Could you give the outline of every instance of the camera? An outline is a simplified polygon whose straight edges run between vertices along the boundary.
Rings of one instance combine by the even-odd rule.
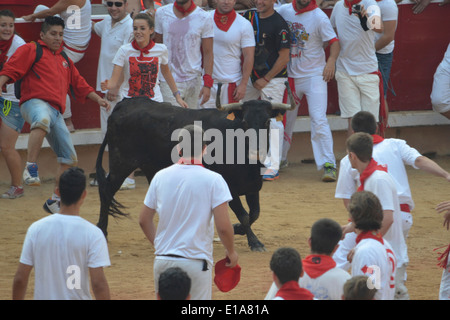
[[[356,4],[352,6],[352,13],[358,14],[361,13],[361,5],[357,4]]]

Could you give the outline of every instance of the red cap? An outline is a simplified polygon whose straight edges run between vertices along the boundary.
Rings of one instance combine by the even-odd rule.
[[[215,265],[215,273],[214,282],[220,291],[227,292],[233,289],[239,283],[240,279],[241,267],[238,265],[232,268],[226,266],[225,264],[230,261],[228,257],[218,261]]]

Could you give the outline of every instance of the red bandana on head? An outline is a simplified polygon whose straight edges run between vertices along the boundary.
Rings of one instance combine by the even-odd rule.
[[[380,165],[372,158],[369,163],[365,170],[360,174],[360,180],[361,184],[359,188],[358,187],[358,191],[360,191],[364,190],[364,182],[377,170],[387,172],[387,167],[384,165]]]
[[[235,19],[237,15],[234,9],[228,13],[224,14],[219,13],[216,9],[214,15],[214,20],[216,24],[217,27],[221,30],[225,32],[229,31],[228,30],[231,26]]]
[[[296,4],[296,0],[293,0],[292,3],[293,7],[296,12],[296,15],[306,12],[311,11],[317,8],[319,8],[318,7],[315,0],[311,0],[307,7],[300,9],[298,9]]]
[[[146,47],[142,48],[137,44],[136,40],[133,40],[131,44],[134,49],[140,51],[140,55],[139,59],[141,60],[144,58],[144,54],[148,54],[150,50],[155,44],[153,40],[150,40],[149,44]]]
[[[323,274],[336,266],[336,262],[334,261],[332,257],[325,255],[310,255],[303,259],[302,262],[304,270],[310,278],[314,279],[321,276]]]
[[[190,13],[195,10],[196,6],[194,2],[194,1],[191,0],[191,4],[189,8],[185,9],[176,2],[174,2],[174,7],[184,16],[188,15]]]
[[[361,0],[353,0],[347,1],[349,0],[344,0],[345,4],[348,7],[350,16],[352,13],[352,6],[355,4],[357,4],[361,2]]]
[[[356,239],[356,243],[359,243],[361,240],[366,239],[373,239],[378,241],[383,244],[384,244],[384,241],[382,237],[381,233],[374,231],[365,231],[358,234],[358,235]]]

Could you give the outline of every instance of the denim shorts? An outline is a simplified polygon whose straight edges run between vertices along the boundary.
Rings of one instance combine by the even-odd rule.
[[[17,102],[7,100],[0,96],[0,116],[2,120],[2,123],[6,125],[19,133],[21,133],[23,127],[25,122],[21,114],[19,103]]]
[[[390,75],[393,57],[393,52],[385,54],[376,53],[377,58],[378,62],[379,71],[381,72],[383,80],[384,95],[386,96],[388,90],[392,90],[393,91],[391,92],[395,94],[392,89],[393,88],[389,88],[390,79]]]
[[[47,132],[46,138],[50,146],[57,156],[58,163],[69,165],[76,165],[78,161],[76,152],[72,140],[71,135],[65,123],[62,115],[59,111],[52,107],[46,102],[40,99],[31,99],[21,104],[21,112],[23,117],[30,125],[31,130],[39,128]]]

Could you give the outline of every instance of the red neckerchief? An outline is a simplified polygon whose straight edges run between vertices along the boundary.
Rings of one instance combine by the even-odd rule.
[[[377,144],[383,141],[384,139],[384,138],[378,135],[374,134],[373,136],[372,134],[373,139],[373,143],[376,144]]]
[[[296,0],[293,0],[292,2],[294,10],[296,11],[296,14],[294,15],[298,15],[305,12],[311,11],[317,8],[319,8],[318,7],[315,0],[311,0],[307,7],[301,9],[297,9],[296,2]]]
[[[353,14],[352,13],[352,7],[353,5],[358,3],[362,1],[360,0],[353,0],[347,1],[349,0],[344,0],[345,5],[348,7],[349,11],[349,15]]]
[[[280,297],[284,299],[285,300],[312,300],[314,299],[314,295],[308,290],[300,287],[297,281],[289,281],[285,283],[284,283],[281,288],[277,291],[276,297]]]
[[[360,174],[360,180],[361,184],[359,188],[358,187],[358,191],[360,191],[364,190],[364,184],[365,180],[369,178],[376,170],[384,171],[387,172],[387,167],[384,165],[380,165],[372,158],[369,163],[365,170]]]
[[[310,278],[314,279],[319,277],[331,269],[336,268],[336,263],[331,256],[323,255],[317,255],[313,254],[308,256],[302,260],[304,270]]]
[[[235,19],[237,15],[234,9],[228,13],[224,14],[219,13],[216,8],[214,15],[214,20],[217,27],[221,30],[225,32],[229,31],[228,30],[231,26]]]
[[[384,244],[384,241],[382,237],[381,233],[380,233],[376,231],[366,231],[359,233],[356,239],[356,241],[357,245],[361,240],[366,239],[373,239],[378,241],[382,244]]]
[[[202,167],[204,167],[202,163],[198,163],[199,160],[197,159],[192,159],[194,158],[188,159],[181,157],[177,163],[177,164],[192,165],[198,165]]]
[[[174,2],[174,7],[184,16],[188,15],[190,13],[195,10],[196,6],[194,2],[194,1],[191,0],[191,4],[189,8],[185,9],[181,6]]]
[[[139,59],[142,60],[143,60],[144,56],[144,52],[146,54],[148,54],[150,50],[155,44],[156,43],[152,40],[151,39],[149,43],[146,47],[142,48],[137,44],[136,40],[133,40],[132,43],[131,42],[133,48],[141,52],[140,53]]]

